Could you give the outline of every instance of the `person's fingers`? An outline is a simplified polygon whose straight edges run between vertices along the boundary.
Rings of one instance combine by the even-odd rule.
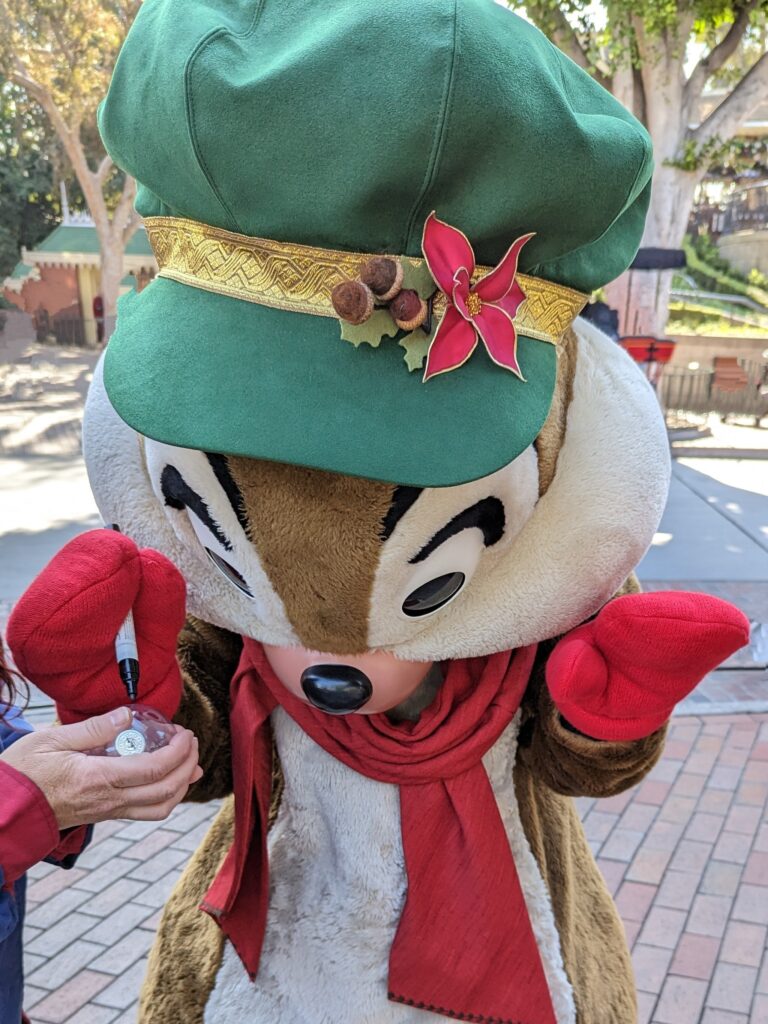
[[[127,757],[105,759],[102,769],[106,783],[118,789],[126,789],[160,782],[187,760],[192,750],[196,748],[196,738],[189,730],[182,729],[175,732],[168,745],[154,752],[139,754]]]
[[[178,800],[163,804],[147,807],[135,807],[127,808],[121,815],[121,819],[135,821],[162,821],[168,818],[179,802]]]
[[[151,806],[179,800],[185,795],[197,765],[197,751],[194,747],[185,761],[160,781],[146,785],[121,790],[115,794],[122,806]]]
[[[131,715],[128,707],[119,707],[105,714],[93,717],[77,723],[61,726],[46,733],[46,737],[56,750],[86,751],[109,744],[121,730],[127,728],[131,722]]]

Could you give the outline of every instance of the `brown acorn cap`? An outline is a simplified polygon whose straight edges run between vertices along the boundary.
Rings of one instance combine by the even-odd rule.
[[[390,257],[372,257],[362,268],[360,274],[360,280],[371,289],[378,302],[383,303],[387,302],[396,296],[402,287],[403,275],[403,270],[399,261]]]
[[[374,296],[371,290],[360,281],[348,280],[342,282],[334,287],[331,294],[331,300],[335,311],[340,318],[354,325],[363,324],[371,315],[374,308]]]
[[[401,291],[390,303],[389,310],[398,327],[403,330],[414,330],[423,324],[426,319],[428,310],[426,302],[422,299],[415,290],[407,289]]]

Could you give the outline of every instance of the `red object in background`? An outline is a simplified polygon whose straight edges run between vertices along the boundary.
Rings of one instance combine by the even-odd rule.
[[[651,336],[627,336],[619,339],[619,344],[626,350],[633,360],[639,363],[652,363],[665,364],[669,362],[674,351],[675,341],[659,339]]]

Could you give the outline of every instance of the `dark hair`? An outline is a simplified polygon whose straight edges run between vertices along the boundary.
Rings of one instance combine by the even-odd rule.
[[[0,639],[0,721],[2,721],[7,711],[16,701],[20,693],[23,694],[24,702],[28,700],[28,690],[24,681],[19,674],[8,667],[2,639]]]

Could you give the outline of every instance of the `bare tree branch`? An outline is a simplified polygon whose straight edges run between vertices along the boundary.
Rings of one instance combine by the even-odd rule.
[[[764,98],[768,89],[768,54],[763,54],[719,105],[689,136],[700,146],[717,136],[726,139],[732,137],[740,124]]]
[[[750,15],[758,6],[762,0],[745,0],[738,7],[736,17],[725,35],[713,49],[702,57],[694,68],[686,85],[686,102],[690,107],[700,97],[708,79],[731,57],[738,47],[749,25]]]
[[[112,217],[112,232],[117,237],[124,237],[130,226],[133,213],[133,204],[136,193],[136,180],[131,176],[126,174],[120,199]],[[129,233],[129,238],[135,228]]]
[[[24,89],[30,97],[36,101],[48,116],[56,133],[60,138],[68,153],[72,138],[72,131],[55,102],[49,90],[31,76],[22,62],[16,57],[14,69],[10,73],[10,79]]]
[[[641,17],[632,15],[632,27],[639,57],[639,66],[635,66],[635,89],[641,88],[644,96],[654,95],[654,84],[653,73],[658,67],[657,62],[653,60],[646,37],[645,28]]]
[[[75,70],[77,66],[77,61],[69,46],[66,38],[57,19],[48,17],[46,20],[62,54],[71,72]]]
[[[96,172],[96,176],[98,183],[102,188],[105,183],[108,176],[114,165],[110,155],[105,155],[100,163]]]
[[[124,247],[128,243],[142,223],[142,219],[138,213],[133,209],[127,224],[123,232],[122,238]]]
[[[586,53],[575,31],[566,18],[561,9],[557,7],[551,11],[551,15],[554,20],[554,28],[551,35],[552,41],[570,57],[577,64],[585,70],[589,70],[589,64]]]
[[[554,28],[551,34],[551,40],[579,66],[590,73],[603,86],[610,89],[610,78],[603,70],[593,67],[585,50],[575,30],[559,7],[556,7],[549,12],[554,20]]]
[[[639,68],[632,66],[633,90],[633,105],[632,110],[635,116],[646,126],[648,121],[647,100],[645,86],[641,72]]]
[[[0,0],[0,58],[4,75],[23,90],[29,103],[39,106],[46,116],[71,164],[94,222],[101,253],[101,280],[106,316],[113,317],[121,274],[124,246],[140,222],[133,214],[132,207],[136,186],[132,178],[126,179],[112,218],[104,191],[110,192],[111,174],[114,165],[110,157],[98,155],[94,169],[89,165],[88,148],[93,139],[92,129],[96,105],[106,88],[121,42],[142,0],[60,0],[56,3],[42,3],[38,0]]]
[[[90,170],[80,135],[78,125],[74,128],[68,124],[49,90],[31,76],[21,61],[17,59],[15,66],[10,75],[11,80],[25,89],[29,96],[39,104],[48,117],[68,156],[84,194],[85,199],[99,233],[108,225],[109,220],[103,193],[97,175]]]

